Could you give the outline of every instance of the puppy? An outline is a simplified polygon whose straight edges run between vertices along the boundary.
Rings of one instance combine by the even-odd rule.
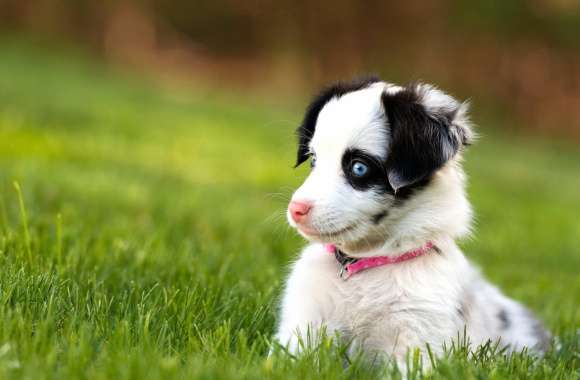
[[[350,344],[350,349],[393,358],[402,365],[409,350],[419,349],[425,352],[427,343],[435,354],[442,354],[444,346],[465,334],[473,347],[491,341],[513,352],[525,348],[539,355],[550,346],[550,336],[539,321],[523,306],[505,296],[495,287],[487,282],[467,260],[454,241],[469,232],[472,212],[464,190],[465,177],[460,164],[462,151],[474,138],[467,115],[468,106],[430,85],[418,84],[401,87],[372,78],[349,83],[340,83],[328,88],[312,101],[297,132],[299,140],[296,166],[309,160],[312,168],[309,177],[294,194],[287,210],[288,222],[310,242],[293,265],[284,290],[277,336],[278,341],[292,352],[299,352],[305,342],[312,344],[323,329],[327,335],[338,335]]]

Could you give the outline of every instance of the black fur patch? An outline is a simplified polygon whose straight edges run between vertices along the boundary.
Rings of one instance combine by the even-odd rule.
[[[458,315],[464,323],[465,324],[467,324],[470,318],[470,311],[472,303],[472,295],[465,291],[458,306],[456,306],[456,311]],[[437,251],[440,255],[442,253],[441,252],[438,248]]]
[[[422,190],[428,186],[433,176],[429,175],[417,182],[399,189],[396,193],[391,189],[393,188],[389,186],[391,193],[395,196],[394,201],[394,206],[400,206],[408,199],[413,195]],[[389,183],[387,175],[385,178],[385,182]]]
[[[551,339],[552,339],[550,335],[544,326],[539,320],[535,320],[532,327],[532,332],[538,341],[536,348],[543,352],[545,352],[549,350],[551,346]]]
[[[464,323],[466,322],[466,312],[465,308],[463,304],[460,304],[457,308],[456,306],[456,311],[459,316]]]
[[[298,147],[295,168],[307,160],[309,155],[309,144],[311,139],[314,134],[317,120],[319,114],[322,109],[331,99],[340,97],[348,93],[363,89],[380,80],[375,76],[370,76],[349,82],[340,82],[325,89],[317,96],[312,101],[308,107],[303,120],[296,132],[298,139]]]
[[[459,149],[461,142],[452,134],[450,129],[456,110],[448,111],[429,112],[421,103],[423,95],[420,88],[415,85],[409,85],[399,92],[392,94],[384,93],[382,99],[390,129],[391,143],[388,158],[386,165],[389,183],[399,198],[409,196],[415,188],[427,186],[430,177],[448,161]],[[398,194],[403,190],[404,194]]]
[[[507,313],[504,309],[502,309],[498,312],[497,316],[501,323],[501,329],[504,330],[508,329],[510,327],[511,323],[511,322]]]
[[[379,213],[375,214],[372,218],[374,224],[379,224],[388,214],[388,210],[384,210]]]

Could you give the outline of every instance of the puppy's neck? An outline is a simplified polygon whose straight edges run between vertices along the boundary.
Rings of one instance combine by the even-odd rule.
[[[384,221],[385,236],[375,241],[366,240],[353,245],[345,244],[337,246],[346,254],[353,257],[394,256],[425,245],[429,241],[441,245],[453,243],[455,239],[469,234],[472,211],[464,190],[464,173],[456,162],[451,162],[434,177],[430,186],[424,191],[415,195]]]
[[[407,252],[412,251],[425,246],[430,242],[436,247],[453,243],[453,238],[444,234],[432,234],[430,235],[409,237],[404,239],[389,239],[371,248],[361,249],[354,248],[347,245],[338,245],[338,247],[342,252],[351,257],[358,258],[376,257],[381,256],[395,257],[403,254]]]

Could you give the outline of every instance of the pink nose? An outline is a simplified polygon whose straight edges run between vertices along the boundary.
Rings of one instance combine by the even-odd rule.
[[[309,212],[312,208],[312,204],[308,202],[302,201],[293,201],[289,203],[288,209],[293,220],[297,223],[301,223],[305,221],[308,217]]]

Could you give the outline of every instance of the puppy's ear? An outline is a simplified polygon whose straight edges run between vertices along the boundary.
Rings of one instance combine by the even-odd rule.
[[[298,146],[295,167],[297,167],[309,158],[309,145],[314,133],[319,113],[327,102],[334,96],[335,92],[330,88],[322,92],[319,96],[315,97],[307,109],[303,120],[296,132],[298,140]]]
[[[390,147],[386,166],[388,181],[395,192],[402,188],[412,185],[428,177],[438,170],[464,146],[469,145],[472,141],[473,137],[467,116],[468,104],[456,102],[458,101],[431,86],[422,84],[412,84],[397,92],[386,92],[381,96],[390,132]]]
[[[319,114],[322,109],[331,99],[340,97],[350,92],[363,89],[380,80],[377,76],[372,75],[357,78],[349,82],[338,82],[333,85],[326,88],[317,96],[312,101],[307,110],[303,120],[296,132],[298,139],[298,144],[297,157],[295,167],[307,160],[309,155],[309,144],[314,134]]]

